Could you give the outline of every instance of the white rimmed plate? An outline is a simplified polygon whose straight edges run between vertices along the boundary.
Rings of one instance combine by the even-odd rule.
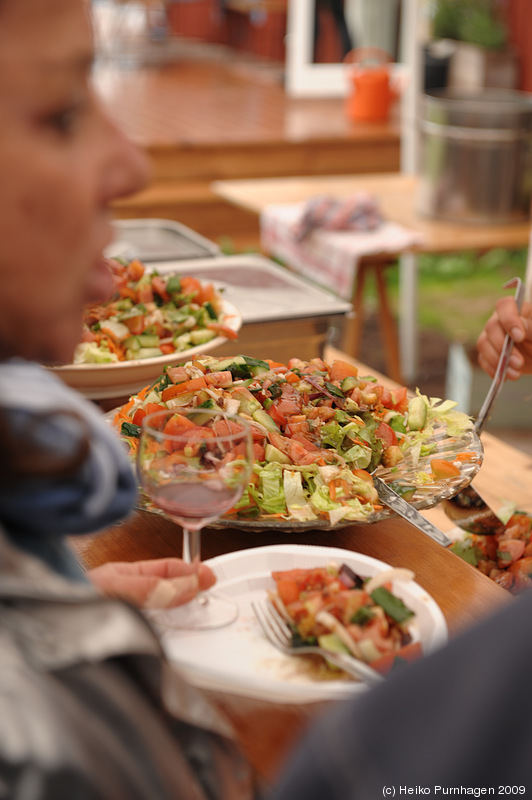
[[[164,355],[151,358],[104,364],[75,364],[63,365],[51,368],[68,384],[90,399],[115,398],[128,396],[137,392],[146,385],[156,380],[163,372],[165,366],[181,363],[189,360],[195,355],[212,351],[228,341],[224,336],[218,336],[208,342],[171,355]],[[233,304],[224,299],[221,301],[222,311],[221,322],[236,332],[242,327],[242,316]]]
[[[330,562],[345,563],[362,576],[372,576],[390,566],[383,562],[362,554],[342,549],[307,545],[278,545],[255,548],[223,555],[207,562],[217,575],[216,590],[238,601],[239,617],[231,626],[211,631],[192,632],[166,628],[163,633],[163,645],[170,660],[176,663],[189,681],[197,687],[279,703],[305,703],[349,697],[365,689],[363,685],[350,680],[320,680],[305,664],[305,658],[280,654],[265,638],[252,612],[250,603],[255,600],[264,600],[268,589],[274,587],[271,571],[299,567],[323,566]],[[415,581],[394,584],[394,591],[416,613],[416,622],[412,632],[421,642],[425,653],[430,653],[447,640],[447,627],[442,612],[430,595]]]

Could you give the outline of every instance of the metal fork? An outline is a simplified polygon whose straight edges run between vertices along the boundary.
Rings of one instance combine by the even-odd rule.
[[[251,607],[263,631],[270,643],[280,651],[289,655],[299,655],[312,654],[319,655],[359,680],[369,685],[375,685],[382,682],[383,678],[378,672],[363,662],[347,654],[332,652],[318,646],[294,646],[292,642],[292,633],[287,623],[276,608],[270,602],[266,603],[252,602]]]

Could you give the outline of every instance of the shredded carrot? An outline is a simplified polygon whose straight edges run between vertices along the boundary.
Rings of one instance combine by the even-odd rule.
[[[465,462],[469,461],[476,460],[477,456],[476,454],[472,452],[468,453],[469,452],[465,452],[463,453],[459,453],[454,456],[453,455],[453,460],[456,461],[460,461]]]

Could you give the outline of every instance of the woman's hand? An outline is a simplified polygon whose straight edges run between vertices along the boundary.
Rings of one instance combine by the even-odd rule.
[[[88,577],[106,595],[123,599],[134,605],[144,609],[169,608],[189,602],[200,591],[209,589],[216,581],[215,575],[209,567],[201,563],[197,572],[195,565],[189,565],[177,558],[164,558],[134,562],[110,562],[88,571]]]
[[[532,304],[524,302],[520,314],[514,299],[510,297],[506,297],[499,300],[496,305],[496,309],[489,319],[477,341],[478,354],[478,362],[481,368],[492,377],[494,376],[502,349],[507,332],[514,341],[515,346],[512,352],[506,377],[510,380],[516,381],[524,374],[532,374]]]

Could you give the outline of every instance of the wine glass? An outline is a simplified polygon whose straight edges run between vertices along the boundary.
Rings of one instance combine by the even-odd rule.
[[[183,559],[199,568],[201,533],[202,528],[231,509],[240,498],[250,479],[253,466],[253,449],[250,425],[241,418],[218,409],[188,407],[156,411],[143,418],[137,458],[137,465],[141,486],[152,502],[183,529]],[[206,630],[222,627],[234,621],[239,613],[237,604],[213,591],[199,593],[191,602],[175,608],[154,613],[155,622],[167,626],[191,630]]]

